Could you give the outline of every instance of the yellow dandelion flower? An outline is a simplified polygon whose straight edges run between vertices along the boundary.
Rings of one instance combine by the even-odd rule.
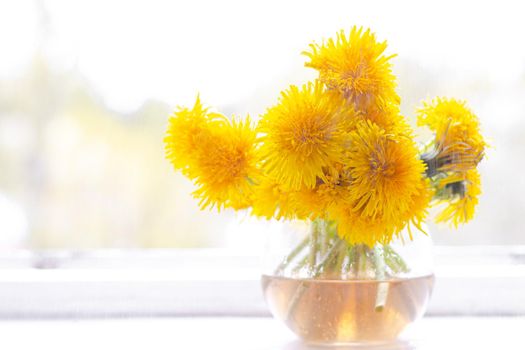
[[[302,53],[311,59],[304,65],[319,70],[319,79],[331,89],[335,89],[339,91],[347,98],[354,102],[358,108],[367,106],[376,101],[393,101],[399,103],[399,97],[395,91],[396,82],[390,59],[396,55],[385,56],[384,52],[387,46],[386,41],[378,42],[374,34],[369,29],[365,31],[354,26],[347,37],[344,31],[340,31],[335,39],[331,38],[322,45],[310,44],[311,51]]]
[[[416,185],[420,182],[424,170],[424,165],[418,158],[418,153],[413,141],[405,137],[396,137],[396,135],[386,133],[374,123],[361,123],[355,132],[351,133],[351,146],[348,151],[347,166],[353,179],[351,191],[353,197],[358,198],[356,208],[366,215],[372,217],[388,213],[392,214],[398,210],[406,211],[408,203],[411,197],[418,194],[419,190]]]
[[[358,119],[372,122],[382,128],[388,133],[397,134],[403,134],[408,137],[412,137],[412,131],[405,118],[400,113],[399,105],[388,102],[372,105],[358,113]]]
[[[260,174],[257,164],[256,149],[256,133],[250,124],[250,118],[244,121],[215,123],[209,137],[199,145],[201,149],[197,164],[199,174],[195,183],[201,187],[193,194],[200,199],[201,208],[217,205],[219,209],[223,207],[230,207],[234,209],[242,209],[248,207],[251,203],[254,184],[258,181]]]
[[[469,221],[473,218],[476,207],[478,203],[478,198],[481,193],[480,175],[477,169],[472,169],[464,173],[457,173],[448,177],[440,182],[440,186],[439,190],[447,192],[446,197],[450,197],[448,200],[448,205],[440,212],[436,218],[436,222],[449,222],[456,227],[461,223],[465,223]],[[447,200],[442,200],[439,202],[444,202]]]
[[[431,184],[431,181],[427,178],[422,178],[420,182],[416,185],[418,188],[417,194],[411,198],[412,202],[409,209],[405,213],[401,214],[398,226],[396,231],[399,232],[405,228],[405,222],[411,240],[412,239],[411,224],[424,234],[425,232],[421,225],[428,214],[427,208],[428,209],[434,196],[434,189]]]
[[[354,122],[355,112],[338,94],[327,92],[321,83],[317,81],[306,85],[300,89],[293,85],[286,91],[282,93],[278,104],[268,110],[259,123],[258,129],[261,134],[261,157],[265,171],[278,182],[293,190],[297,190],[303,187],[311,188],[315,187],[318,178],[324,179],[323,169],[341,161],[346,140],[345,134],[349,124]]]
[[[464,172],[476,167],[483,157],[486,144],[480,132],[479,122],[477,117],[470,109],[466,107],[465,102],[452,99],[438,98],[431,103],[418,110],[418,125],[423,126],[428,126],[435,134],[435,139],[432,148],[422,156],[428,167],[427,173],[430,178],[441,172],[454,171],[459,171]]]
[[[372,248],[376,243],[388,244],[395,232],[395,226],[387,223],[379,218],[373,219],[369,217],[361,215],[350,203],[341,203],[343,204],[330,208],[329,214],[331,219],[337,223],[337,233],[341,238],[346,240],[350,244],[364,244]]]
[[[350,180],[347,171],[344,170],[342,164],[337,164],[331,172],[325,175],[326,183],[320,180],[314,189],[304,188],[293,193],[292,196],[297,211],[302,216],[313,220],[317,218],[328,219],[328,209],[333,206],[337,205],[349,197],[349,190]]]
[[[268,219],[274,218],[278,220],[282,218],[288,219],[299,218],[291,197],[291,192],[278,183],[268,178],[264,178],[259,185],[255,187],[252,204],[252,214],[256,216]]]
[[[193,179],[196,176],[194,163],[197,158],[197,153],[200,149],[200,145],[202,140],[207,138],[210,130],[209,125],[210,120],[216,119],[216,115],[210,112],[202,105],[198,96],[194,106],[191,110],[187,108],[179,108],[169,119],[169,123],[166,137],[164,139],[166,156],[177,170],[181,170],[183,174]]]
[[[348,204],[344,204],[331,210],[332,218],[338,221],[338,230],[340,235],[351,243],[364,243],[372,246],[375,242],[388,243],[392,237],[405,227],[408,222],[414,220],[418,222],[423,219],[430,197],[427,193],[429,189],[423,178],[425,168],[423,162],[418,157],[418,151],[413,141],[405,136],[386,133],[383,129],[370,121],[358,123],[356,130],[350,133],[350,143],[345,164],[349,171],[352,180],[349,190]]]
[[[249,118],[245,121],[231,122],[223,115],[210,112],[202,106],[198,97],[193,109],[181,108],[170,118],[167,135],[164,139],[167,157],[176,169],[180,170],[200,187],[193,194],[200,199],[200,207],[216,206],[220,209],[224,207],[230,207],[236,209],[245,208],[250,204],[253,184],[259,175],[256,156],[256,131],[251,127]]]

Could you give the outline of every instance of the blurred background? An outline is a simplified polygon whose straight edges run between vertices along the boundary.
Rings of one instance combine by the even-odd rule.
[[[240,213],[200,211],[191,196],[192,184],[170,167],[164,156],[162,141],[169,114],[179,105],[192,105],[198,92],[205,103],[226,114],[258,116],[276,101],[279,91],[291,84],[301,84],[316,76],[314,71],[303,67],[306,58],[300,55],[313,40],[319,41],[356,24],[370,27],[381,40],[389,40],[388,54],[399,54],[393,61],[402,99],[402,111],[412,122],[419,102],[440,95],[466,99],[479,118],[492,146],[481,165],[483,192],[475,220],[456,231],[444,226],[430,226],[437,244],[471,245],[525,244],[521,221],[525,208],[525,117],[525,26],[518,2],[481,2],[359,1],[165,1],[0,1],[0,249],[47,249],[222,247],[256,251],[264,239],[265,224]]]

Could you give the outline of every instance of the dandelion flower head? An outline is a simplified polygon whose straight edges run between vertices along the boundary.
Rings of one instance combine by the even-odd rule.
[[[351,145],[348,150],[346,163],[352,179],[348,203],[339,208],[334,208],[332,212],[335,219],[339,221],[339,234],[350,242],[372,244],[376,241],[389,242],[395,234],[405,227],[409,221],[413,220],[419,221],[423,219],[430,198],[426,195],[422,196],[428,189],[423,177],[425,169],[423,162],[418,158],[418,151],[413,141],[405,136],[386,133],[383,129],[370,121],[358,123],[356,130],[351,133]]]
[[[418,125],[422,126],[426,126],[435,133],[434,149],[431,149],[424,157],[429,164],[430,176],[434,176],[437,172],[456,171],[465,171],[475,168],[484,156],[486,143],[480,131],[479,121],[476,115],[466,106],[465,102],[452,99],[438,98],[418,110]]]
[[[217,206],[218,208],[229,207],[236,209],[247,207],[250,203],[253,191],[252,184],[261,175],[257,167],[256,148],[256,133],[248,117],[245,121],[230,121],[224,116],[217,113],[208,113],[197,98],[196,106],[191,110],[182,109],[171,118],[168,130],[168,135],[165,139],[167,157],[176,168],[180,169],[195,182],[198,188],[193,194],[199,199],[202,208]]]
[[[472,169],[464,173],[457,173],[440,182],[441,189],[450,191],[450,198],[445,201],[440,201],[447,203],[446,207],[440,212],[436,218],[436,222],[449,222],[455,227],[462,223],[466,223],[472,219],[481,193],[481,188],[480,175],[477,169]]]
[[[319,70],[319,79],[330,88],[340,92],[355,104],[358,110],[371,104],[383,101],[393,101],[399,103],[399,97],[395,91],[396,81],[390,61],[393,55],[387,57],[384,53],[387,46],[386,42],[377,42],[374,32],[353,26],[348,35],[343,31],[339,32],[335,39],[331,38],[321,45],[315,43],[310,45],[311,50],[303,53],[311,60],[304,65]]]
[[[336,162],[342,162],[347,131],[355,120],[355,111],[339,95],[325,90],[324,85],[317,81],[300,87],[292,86],[282,93],[278,104],[268,110],[259,123],[258,130],[262,135],[260,139],[261,144],[260,155],[264,171],[278,182],[293,190],[297,190],[303,187],[314,188],[318,178],[324,180],[325,169],[333,167]]]

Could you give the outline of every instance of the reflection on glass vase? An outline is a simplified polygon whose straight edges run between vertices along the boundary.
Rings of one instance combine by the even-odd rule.
[[[411,238],[406,231],[395,241],[387,245],[376,244],[373,248],[361,244],[352,246],[337,236],[335,225],[321,220],[316,220],[307,225],[303,223],[291,223],[280,232],[270,232],[265,257],[262,284],[265,298],[274,317],[280,319],[296,334],[306,342],[318,344],[348,344],[381,343],[395,341],[406,327],[422,316],[425,311],[433,286],[432,242],[428,236],[419,234]]]

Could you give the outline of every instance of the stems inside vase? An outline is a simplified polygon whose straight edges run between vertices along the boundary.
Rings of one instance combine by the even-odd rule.
[[[373,280],[378,281],[375,308],[378,312],[382,311],[386,303],[389,291],[389,279],[394,278],[409,271],[408,267],[404,260],[391,246],[378,244],[372,248],[362,244],[353,245],[340,238],[336,231],[336,226],[322,219],[316,219],[311,222],[310,233],[288,254],[274,271],[274,275],[281,276],[299,277],[309,279],[356,280]],[[308,283],[301,283],[297,289],[290,303],[289,312],[293,311],[294,306],[307,288]]]
[[[319,231],[320,227],[319,223],[319,219],[315,219],[311,224],[310,244],[309,261],[309,265],[310,271],[314,271],[315,267],[316,267],[318,247],[319,243]]]
[[[409,268],[403,259],[391,246],[378,244],[373,249],[363,244],[352,245],[338,237],[335,226],[321,219],[311,221],[310,233],[295,246],[291,251],[281,262],[274,271],[274,275],[283,276],[332,279],[344,280],[351,279],[366,279],[385,280],[409,272]],[[329,260],[329,264],[325,263],[327,255],[334,255]],[[336,245],[340,245],[338,249],[333,249]]]
[[[388,294],[388,290],[389,286],[388,282],[385,282],[385,262],[382,248],[379,244],[374,247],[374,254],[376,275],[375,278],[379,281],[376,298],[375,309],[377,311],[382,311],[384,308]]]

